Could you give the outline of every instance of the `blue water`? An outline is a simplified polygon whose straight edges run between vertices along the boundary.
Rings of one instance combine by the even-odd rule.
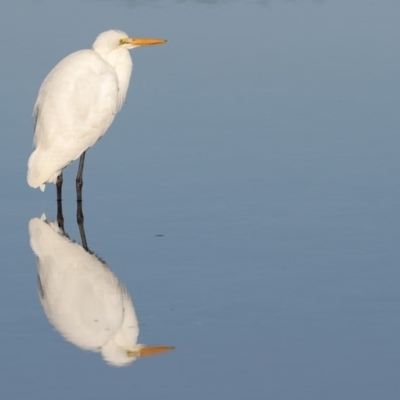
[[[0,71],[2,133],[0,137],[1,230],[3,265],[0,283],[1,346],[0,397],[6,399],[161,399],[394,400],[400,395],[398,338],[400,333],[399,248],[399,141],[400,67],[398,1],[285,1],[187,2],[79,1],[60,2],[20,0],[2,5],[0,25],[2,59]],[[66,54],[91,45],[98,33],[115,27],[132,35],[168,38],[169,44],[132,51],[135,66],[127,101],[105,137],[87,152],[84,191],[85,228],[90,249],[100,256],[130,292],[140,325],[139,343],[177,346],[172,353],[137,360],[124,369],[107,365],[98,353],[85,351],[64,340],[47,320],[37,294],[36,260],[29,245],[28,221],[45,213],[49,221],[56,217],[55,187],[49,184],[43,194],[26,185],[26,164],[33,138],[32,110],[38,88],[49,70]],[[64,227],[71,238],[80,241],[75,215],[74,178],[77,166],[72,164],[65,172]]]

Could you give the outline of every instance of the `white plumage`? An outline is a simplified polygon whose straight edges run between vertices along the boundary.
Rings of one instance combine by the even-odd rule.
[[[101,138],[110,126],[116,114],[122,106],[128,89],[132,68],[132,61],[128,50],[138,46],[166,43],[164,39],[151,39],[129,38],[125,32],[110,30],[99,35],[93,45],[93,49],[74,52],[59,62],[44,80],[40,88],[34,109],[35,126],[34,143],[35,149],[29,158],[27,180],[29,185],[34,188],[39,188],[43,191],[46,183],[56,183],[58,177],[67,165],[78,158]]]
[[[40,218],[34,218],[29,223],[30,244],[37,257],[38,278],[40,299],[47,318],[59,333],[68,341],[83,349],[100,352],[105,360],[112,365],[119,366],[127,365],[140,356],[156,354],[171,350],[172,346],[156,347],[146,347],[137,343],[139,329],[136,314],[128,292],[104,262],[77,243],[72,241],[64,235],[55,222],[47,222],[44,215]]]

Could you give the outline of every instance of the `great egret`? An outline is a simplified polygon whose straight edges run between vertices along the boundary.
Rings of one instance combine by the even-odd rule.
[[[68,164],[80,157],[78,172],[76,182],[78,202],[81,200],[82,176],[86,150],[95,144],[105,133],[123,104],[127,93],[132,69],[132,61],[128,50],[140,46],[162,44],[168,41],[163,39],[131,38],[124,32],[116,30],[110,30],[100,34],[95,41],[92,50],[81,50],[73,53],[61,60],[46,77],[40,88],[34,108],[35,129],[34,138],[35,149],[29,158],[27,180],[30,186],[44,191],[46,183],[55,183],[57,187],[57,199],[61,201],[62,171]]]
[[[59,333],[68,341],[83,349],[100,352],[105,361],[115,366],[126,366],[138,357],[163,353],[174,348],[170,346],[147,347],[136,343],[139,333],[138,322],[134,308],[128,292],[104,262],[77,243],[72,241],[61,231],[56,222],[47,222],[44,214],[41,218],[32,218],[29,223],[30,244],[37,257],[38,279],[40,299],[47,318]]]

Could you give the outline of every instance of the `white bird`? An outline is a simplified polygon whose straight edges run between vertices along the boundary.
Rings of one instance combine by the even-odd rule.
[[[75,242],[66,237],[55,222],[47,222],[44,214],[41,218],[32,218],[29,223],[30,245],[37,257],[38,279],[40,300],[48,320],[65,339],[83,349],[100,352],[105,361],[115,366],[126,366],[140,356],[157,354],[172,350],[173,346],[147,347],[137,343],[139,332],[138,322],[134,308],[128,292],[104,262]]]
[[[81,50],[73,53],[61,60],[46,77],[40,88],[34,108],[35,129],[34,138],[35,149],[29,158],[27,180],[30,186],[44,191],[46,183],[57,183],[58,200],[61,200],[62,171],[68,164],[80,157],[77,179],[78,201],[81,194],[83,168],[85,151],[96,143],[105,133],[123,104],[127,93],[133,64],[128,50],[140,46],[162,44],[168,41],[163,39],[131,38],[124,32],[116,30],[110,30],[100,34],[95,41],[92,49]]]

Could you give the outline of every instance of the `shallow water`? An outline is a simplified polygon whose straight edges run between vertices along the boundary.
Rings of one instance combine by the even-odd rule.
[[[3,185],[0,210],[3,265],[0,289],[2,327],[0,346],[2,357],[0,396],[5,399],[240,399],[396,399],[400,389],[398,344],[400,303],[398,262],[399,136],[399,2],[342,1],[143,2],[105,1],[18,1],[3,5],[0,15],[3,56],[0,75],[3,133],[0,137],[0,178]],[[44,193],[30,189],[26,183],[26,165],[33,137],[31,113],[39,85],[52,66],[68,53],[90,45],[98,33],[111,28],[121,29],[134,36],[164,37],[170,41],[167,45],[132,51],[135,66],[126,104],[105,137],[87,153],[84,190],[85,227],[90,249],[103,259],[129,292],[137,314],[140,344],[177,346],[174,352],[137,360],[126,368],[115,368],[104,362],[100,354],[84,350],[64,340],[48,321],[38,297],[36,260],[29,245],[28,222],[44,213],[50,221],[56,219],[55,187],[49,184]],[[65,173],[64,226],[71,239],[81,242],[75,218],[74,176],[77,166],[72,164]]]

